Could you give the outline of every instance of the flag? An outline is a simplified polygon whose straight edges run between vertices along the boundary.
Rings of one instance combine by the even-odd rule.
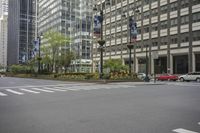
[[[94,36],[99,37],[100,37],[101,33],[101,21],[100,23],[101,16],[95,15],[94,18]]]
[[[137,38],[137,33],[138,35],[137,28],[137,24],[134,19],[135,18],[131,18],[130,21],[130,25],[129,23],[130,28],[130,32],[131,42],[136,42]]]

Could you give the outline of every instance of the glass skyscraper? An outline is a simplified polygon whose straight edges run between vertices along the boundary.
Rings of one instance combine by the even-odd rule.
[[[44,33],[50,30],[58,31],[67,36],[71,38],[71,43],[69,47],[67,47],[67,48],[76,53],[75,59],[72,63],[72,70],[75,71],[90,71],[91,61],[91,34],[90,34],[92,23],[92,0],[50,0],[52,1],[46,0],[39,0],[38,13],[38,33]]]
[[[21,63],[25,63],[27,61],[31,58],[31,52],[33,44],[34,39],[35,17],[35,0],[9,0],[8,6],[9,4],[8,27],[8,56],[7,54],[8,59],[8,63],[9,65]]]

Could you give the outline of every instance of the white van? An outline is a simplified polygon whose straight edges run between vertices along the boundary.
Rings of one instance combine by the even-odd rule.
[[[195,72],[191,73],[187,73],[189,74],[179,76],[179,80],[183,82],[184,81],[195,81],[200,82],[200,72]]]

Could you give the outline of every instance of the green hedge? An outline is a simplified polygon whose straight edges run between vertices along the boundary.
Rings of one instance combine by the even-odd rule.
[[[26,74],[34,72],[33,71],[33,70],[30,66],[24,65],[13,65],[9,67],[10,72],[11,72],[15,74]]]

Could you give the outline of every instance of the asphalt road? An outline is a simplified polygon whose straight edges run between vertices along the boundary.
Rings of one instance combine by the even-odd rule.
[[[184,83],[170,82],[165,85],[146,85],[130,83],[95,84],[93,83],[83,83],[63,82],[44,80],[9,78],[0,78],[0,133],[200,133],[200,84],[194,83]]]

